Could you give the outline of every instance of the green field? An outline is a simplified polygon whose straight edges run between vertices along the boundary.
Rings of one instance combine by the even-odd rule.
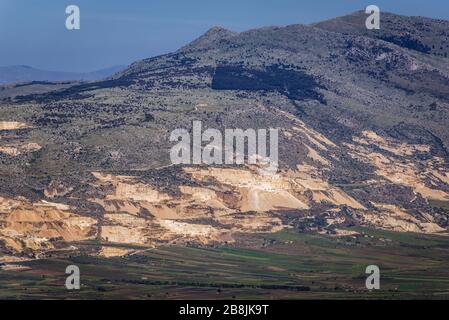
[[[292,231],[285,231],[275,234],[254,236],[252,248],[224,247],[220,248],[192,247],[164,247],[148,250],[123,258],[101,258],[89,255],[88,251],[94,250],[98,243],[85,243],[81,245],[83,254],[73,257],[59,255],[51,258],[21,263],[32,268],[25,271],[0,271],[0,299],[52,299],[56,298],[79,299],[313,299],[321,298],[328,299],[449,299],[449,237],[399,233],[358,228],[360,236],[336,238],[313,234],[299,234]],[[79,265],[81,272],[81,291],[69,291],[65,289],[65,267],[72,264]],[[365,287],[365,268],[369,265],[378,265],[381,270],[381,290],[370,292]]]

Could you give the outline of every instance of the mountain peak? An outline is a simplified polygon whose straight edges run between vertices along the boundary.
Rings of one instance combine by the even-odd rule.
[[[206,49],[222,40],[231,38],[239,34],[219,26],[214,26],[201,36],[186,46],[180,49],[180,51],[190,51],[201,50]]]
[[[225,35],[232,35],[236,34],[236,33],[229,30],[220,26],[215,26],[211,28],[202,36],[205,37],[203,36]]]

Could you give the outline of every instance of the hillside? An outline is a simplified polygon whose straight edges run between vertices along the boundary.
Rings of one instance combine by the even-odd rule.
[[[447,237],[449,222],[449,135],[447,128],[449,113],[449,60],[444,57],[448,22],[386,14],[382,34],[368,33],[358,28],[361,16],[356,14],[309,26],[297,25],[263,28],[237,33],[216,27],[176,52],[136,62],[107,80],[75,84],[46,91],[26,88],[3,92],[0,104],[0,250],[7,256],[44,254],[89,241],[99,244],[89,255],[126,256],[130,246],[157,248],[163,246],[260,247],[261,243],[250,240],[264,234],[277,234],[286,228],[294,233],[365,239],[359,228]],[[280,171],[274,176],[264,176],[253,166],[171,166],[169,136],[174,129],[191,128],[193,120],[203,121],[203,128],[280,129],[279,149]],[[392,27],[399,20],[414,38]]]
[[[372,31],[368,30],[363,26],[367,15],[363,12],[356,12],[350,15],[345,16],[314,24],[317,27],[326,30],[345,34],[365,36],[386,41],[408,49],[424,53],[447,58],[449,53],[449,22],[444,20],[439,20],[422,17],[409,17],[386,13],[382,13],[381,19],[382,25],[380,30]]]

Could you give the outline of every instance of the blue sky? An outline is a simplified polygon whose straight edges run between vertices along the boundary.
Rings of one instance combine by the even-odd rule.
[[[377,4],[382,10],[407,15],[419,15],[449,20],[449,1],[445,0],[310,0],[128,0],[0,0],[0,65],[29,65],[43,69],[69,71],[89,71],[115,65],[128,64],[139,59],[150,57],[175,50],[199,36],[213,26],[218,25],[237,31],[242,31],[253,28],[272,25],[284,25],[298,23],[311,23],[361,10],[370,4]],[[81,30],[69,31],[65,28],[65,8],[72,4],[79,5],[81,12]]]

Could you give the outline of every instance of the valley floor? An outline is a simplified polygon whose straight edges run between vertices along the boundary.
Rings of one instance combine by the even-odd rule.
[[[247,244],[251,243],[251,247],[162,247],[155,249],[131,247],[107,247],[97,242],[85,242],[77,244],[80,250],[77,256],[56,252],[40,260],[16,262],[16,271],[9,268],[0,269],[0,299],[229,299],[449,299],[449,237],[408,233],[400,233],[360,228],[354,228],[356,234],[340,237],[303,233],[286,230],[273,234],[242,236]],[[68,291],[65,287],[65,267],[73,264],[79,266],[81,273],[81,291]],[[365,287],[365,268],[369,265],[379,265],[381,272],[381,290],[370,292]],[[91,253],[98,252],[129,252],[126,256],[107,258]]]

